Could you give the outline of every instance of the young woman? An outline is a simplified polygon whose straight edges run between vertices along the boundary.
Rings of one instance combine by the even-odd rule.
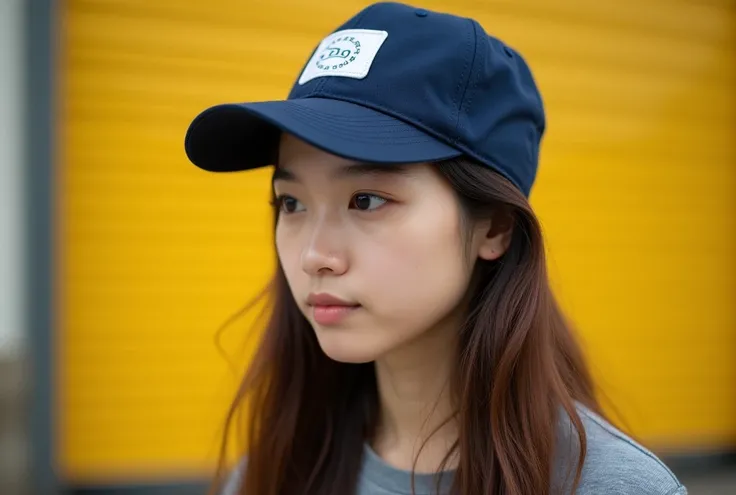
[[[218,480],[215,490],[229,495],[396,495],[400,494],[533,495],[556,493],[683,495],[687,491],[656,457],[603,420],[586,363],[549,289],[540,227],[527,199],[534,181],[545,120],[541,97],[523,58],[472,20],[391,3],[370,5],[322,41],[306,64],[286,101],[214,106],[197,117],[188,131],[185,150],[193,163],[209,171],[232,171],[272,165],[277,267],[268,295],[270,321],[232,408],[229,423],[236,422],[238,409],[247,404],[244,460],[222,487]]]

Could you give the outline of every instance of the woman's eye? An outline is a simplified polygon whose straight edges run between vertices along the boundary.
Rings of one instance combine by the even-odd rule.
[[[277,198],[277,203],[281,211],[288,214],[291,213],[295,213],[304,210],[304,206],[296,199],[292,197],[283,195]]]
[[[356,194],[351,200],[350,207],[363,211],[371,211],[376,209],[380,207],[387,202],[387,200],[379,196],[363,193],[360,194]]]

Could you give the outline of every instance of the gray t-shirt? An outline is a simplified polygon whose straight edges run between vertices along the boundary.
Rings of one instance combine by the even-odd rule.
[[[579,412],[587,434],[587,453],[577,495],[686,495],[687,491],[670,470],[652,453],[635,442],[598,416],[584,408],[580,407]],[[356,495],[412,495],[412,473],[389,466],[366,445],[364,449],[363,462]],[[566,480],[571,481],[576,463],[576,436],[569,421],[565,421],[559,426],[558,452],[555,462],[554,486],[568,486]],[[414,475],[414,495],[435,495],[438,478],[433,474],[418,474]],[[221,495],[235,495],[242,468],[235,471]],[[447,472],[439,479],[441,493],[446,493],[452,481],[452,472]],[[566,479],[569,467],[573,466],[572,475]],[[568,488],[561,493],[570,493]]]

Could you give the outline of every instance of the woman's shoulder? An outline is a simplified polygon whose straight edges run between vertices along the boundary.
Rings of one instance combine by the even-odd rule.
[[[668,467],[657,456],[612,425],[603,418],[579,404],[577,411],[586,433],[586,455],[581,478],[576,495],[590,495],[603,493],[615,495],[687,495],[687,491]],[[567,486],[573,480],[579,449],[577,436],[567,415],[563,413],[559,428],[555,466],[555,482]],[[237,495],[242,478],[246,468],[246,459],[242,459],[232,470],[222,490],[219,495]]]
[[[598,415],[583,406],[578,406],[578,414],[586,433],[586,455],[580,484],[576,494],[583,495],[605,493],[625,495],[685,495],[687,491],[661,459]],[[563,415],[564,419],[561,423],[555,474],[569,481],[574,475],[574,469],[576,465],[578,448],[577,436],[567,415]],[[570,477],[564,478],[572,465]]]

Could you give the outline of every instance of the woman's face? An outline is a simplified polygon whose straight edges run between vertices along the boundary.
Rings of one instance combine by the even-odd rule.
[[[280,144],[280,162],[274,176],[274,188],[280,210],[276,230],[276,245],[279,258],[295,300],[312,327],[325,354],[336,361],[357,363],[377,360],[394,350],[408,345],[447,322],[457,320],[476,258],[492,256],[486,234],[490,224],[471,226],[469,243],[463,229],[460,206],[451,187],[430,165],[380,166],[361,164],[326,153],[286,134]]]

